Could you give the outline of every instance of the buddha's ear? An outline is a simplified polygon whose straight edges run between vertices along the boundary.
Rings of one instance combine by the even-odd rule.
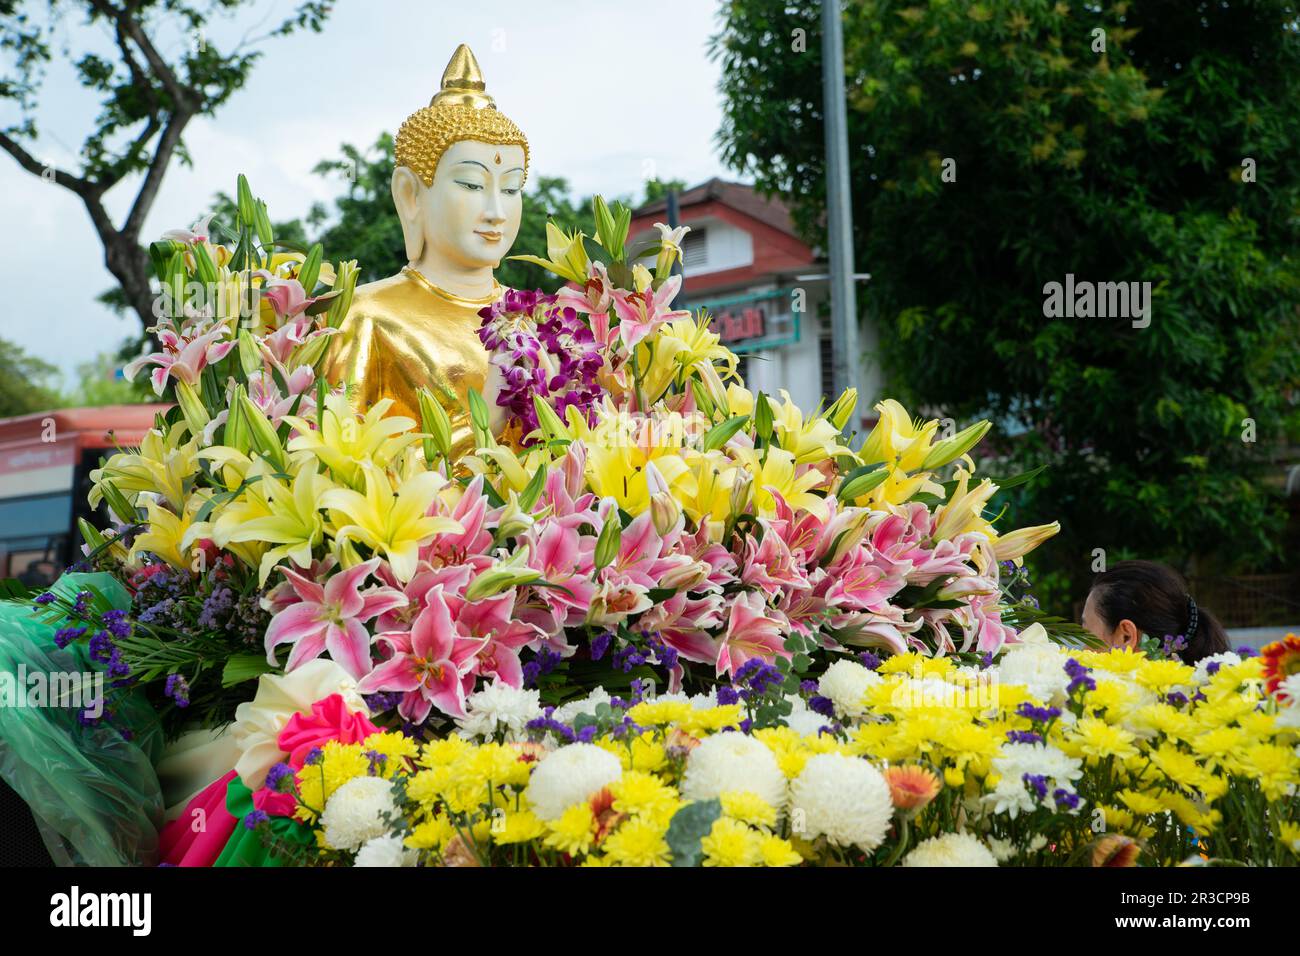
[[[394,169],[391,185],[392,198],[403,229],[406,255],[410,263],[418,262],[424,251],[425,240],[422,217],[420,213],[420,201],[423,185],[416,173],[408,167],[399,166]]]

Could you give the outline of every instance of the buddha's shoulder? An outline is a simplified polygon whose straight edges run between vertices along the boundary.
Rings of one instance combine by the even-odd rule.
[[[385,313],[402,306],[408,302],[412,295],[420,291],[419,286],[404,273],[399,274],[358,286],[355,290],[349,314],[364,314]]]

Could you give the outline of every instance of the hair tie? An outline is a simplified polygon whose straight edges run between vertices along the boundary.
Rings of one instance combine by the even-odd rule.
[[[1198,623],[1198,609],[1196,603],[1189,594],[1187,598],[1188,604],[1189,622],[1185,638],[1189,645],[1196,630]]]

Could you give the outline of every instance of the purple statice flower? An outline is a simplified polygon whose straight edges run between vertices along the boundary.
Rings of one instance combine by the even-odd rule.
[[[164,622],[171,617],[176,606],[176,601],[172,598],[166,598],[145,608],[138,616],[137,620],[141,623],[147,624]]]
[[[1254,647],[1247,645],[1242,645],[1237,648],[1235,652],[1238,656],[1244,659],[1252,657],[1256,655],[1256,650]]]
[[[745,734],[748,735],[752,733],[753,725],[753,721],[749,718],[744,718],[740,724],[740,731]]]
[[[313,766],[320,764],[323,760],[324,755],[321,747],[313,747],[304,758],[304,765]]]
[[[1053,793],[1053,797],[1058,808],[1063,808],[1067,810],[1073,810],[1077,808],[1080,802],[1080,797],[1076,794],[1069,791],[1063,788],[1057,788]]]
[[[981,656],[980,663],[980,669],[987,669],[992,666],[994,658],[992,651],[987,651]]]
[[[1221,669],[1222,663],[1221,661],[1212,661],[1207,664],[1206,671],[1208,675],[1212,676],[1215,674]]]
[[[228,616],[234,605],[234,592],[229,586],[218,586],[205,598],[196,623],[200,628],[209,629],[217,629],[221,627],[221,621],[224,617]]]
[[[1040,800],[1046,798],[1048,790],[1047,778],[1043,775],[1037,775],[1026,773],[1022,775],[1022,779],[1028,789],[1035,793]]]
[[[616,739],[621,739],[628,736],[638,736],[645,731],[646,728],[640,726],[635,723],[630,716],[625,715],[621,723],[615,727],[610,732],[612,737]],[[595,730],[594,725],[591,729]]]
[[[89,602],[92,596],[90,592],[84,590],[77,593],[72,612],[74,616],[81,616],[85,614]]]
[[[882,662],[880,657],[875,652],[869,651],[863,651],[858,654],[858,661],[865,667],[870,670],[876,670]]]
[[[802,694],[807,695],[815,694],[819,688],[818,682],[810,679],[806,679],[800,682],[799,689]]]
[[[592,639],[590,646],[590,656],[593,661],[600,660],[608,649],[614,637],[613,633],[609,631],[605,631]]]
[[[1174,691],[1166,695],[1166,702],[1175,707],[1183,707],[1187,705],[1188,699],[1186,695],[1178,691]]]
[[[653,653],[656,663],[670,671],[678,667],[679,659],[679,652],[665,643],[656,635],[646,635],[647,648]]]
[[[261,824],[269,822],[270,818],[268,813],[262,810],[255,809],[245,816],[244,821],[245,827],[250,830],[254,830]]]
[[[641,665],[646,664],[646,657],[633,645],[629,645],[615,652],[611,657],[611,663],[626,673]]]
[[[1061,716],[1061,709],[1053,706],[1045,707],[1037,707],[1028,702],[1024,702],[1017,708],[1016,713],[1038,723],[1048,723]]]
[[[89,628],[85,625],[63,627],[56,632],[53,639],[56,646],[61,649],[66,648],[68,644],[81,638]]]
[[[294,770],[288,763],[280,762],[271,767],[265,778],[265,786],[269,789],[276,792],[286,792],[292,787],[294,780]]]
[[[374,750],[370,750],[363,753],[369,762],[368,771],[368,776],[377,776],[381,775],[389,756]]]
[[[573,739],[575,742],[590,743],[594,741],[597,732],[597,728],[595,724],[590,724],[573,733]]]
[[[815,695],[809,699],[808,704],[809,709],[820,715],[833,719],[835,715],[834,706],[833,702],[827,697],[819,695]]]
[[[551,673],[563,659],[559,653],[546,647],[541,647],[532,659],[523,665],[523,683],[525,688],[535,688],[540,677]]]
[[[1187,641],[1183,635],[1172,636],[1166,635],[1163,640],[1163,654],[1167,657],[1172,657],[1187,648]]]
[[[45,591],[39,595],[34,599],[34,603],[44,606],[54,602],[56,600],[56,596],[53,592]]]
[[[372,714],[378,714],[393,709],[398,706],[403,696],[402,692],[377,692],[369,695],[364,695],[363,699]]]
[[[178,708],[188,707],[190,703],[189,694],[190,688],[185,678],[179,674],[170,674],[167,679],[164,688],[164,696],[173,700]]]
[[[738,689],[741,697],[747,701],[751,701],[756,697],[762,697],[770,687],[778,687],[784,682],[784,676],[777,667],[758,658],[751,658],[736,672],[734,684]]]
[[[131,625],[126,620],[126,611],[114,609],[103,613],[101,617],[101,621],[106,629],[115,637],[122,638],[128,637],[131,632]]]
[[[528,721],[525,726],[528,730],[537,732],[543,735],[548,731],[556,734],[559,738],[568,742],[575,742],[575,733],[567,726],[553,718],[555,707],[546,707],[542,716]]]
[[[1090,675],[1090,669],[1081,664],[1073,658],[1069,658],[1066,663],[1064,669],[1071,680],[1066,693],[1073,694],[1075,690],[1081,687],[1088,691],[1095,690],[1096,682]]]
[[[734,687],[727,685],[717,687],[716,698],[719,706],[725,706],[738,703],[741,697]]]
[[[1007,737],[1010,743],[1024,743],[1031,744],[1042,743],[1044,739],[1041,734],[1031,731],[1012,730],[1007,732]]]

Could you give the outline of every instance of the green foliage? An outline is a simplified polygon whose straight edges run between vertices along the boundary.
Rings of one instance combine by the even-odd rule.
[[[0,338],[0,418],[21,415],[49,409],[59,404],[57,393],[53,383],[57,371],[55,367],[41,359],[28,354],[16,344]]]
[[[1276,557],[1283,522],[1275,493],[1262,480],[1271,452],[1295,424],[1300,368],[1300,274],[1296,261],[1300,176],[1292,155],[1300,134],[1300,40],[1295,3],[1272,0],[1203,4],[1177,0],[1118,2],[849,0],[844,31],[857,266],[874,275],[863,297],[878,326],[890,393],[959,420],[992,417],[1009,465],[1051,465],[1034,483],[1009,493],[1018,525],[1061,520],[1062,534],[1034,556],[1061,597],[1079,594],[1096,548],[1186,564],[1195,556],[1214,556],[1236,570],[1264,566]],[[736,0],[712,46],[722,63],[725,120],[719,136],[726,161],[789,202],[806,237],[817,240],[825,203],[821,108],[820,3],[815,0]],[[1151,282],[1150,327],[1136,329],[1128,318],[1045,318],[1045,285],[1069,274],[1079,280]],[[797,29],[806,30],[806,53],[792,49]],[[1254,421],[1258,441],[1242,441],[1247,418]],[[1242,175],[1246,158],[1254,160],[1256,182]],[[1094,52],[1098,28],[1104,31],[1105,52]]]

